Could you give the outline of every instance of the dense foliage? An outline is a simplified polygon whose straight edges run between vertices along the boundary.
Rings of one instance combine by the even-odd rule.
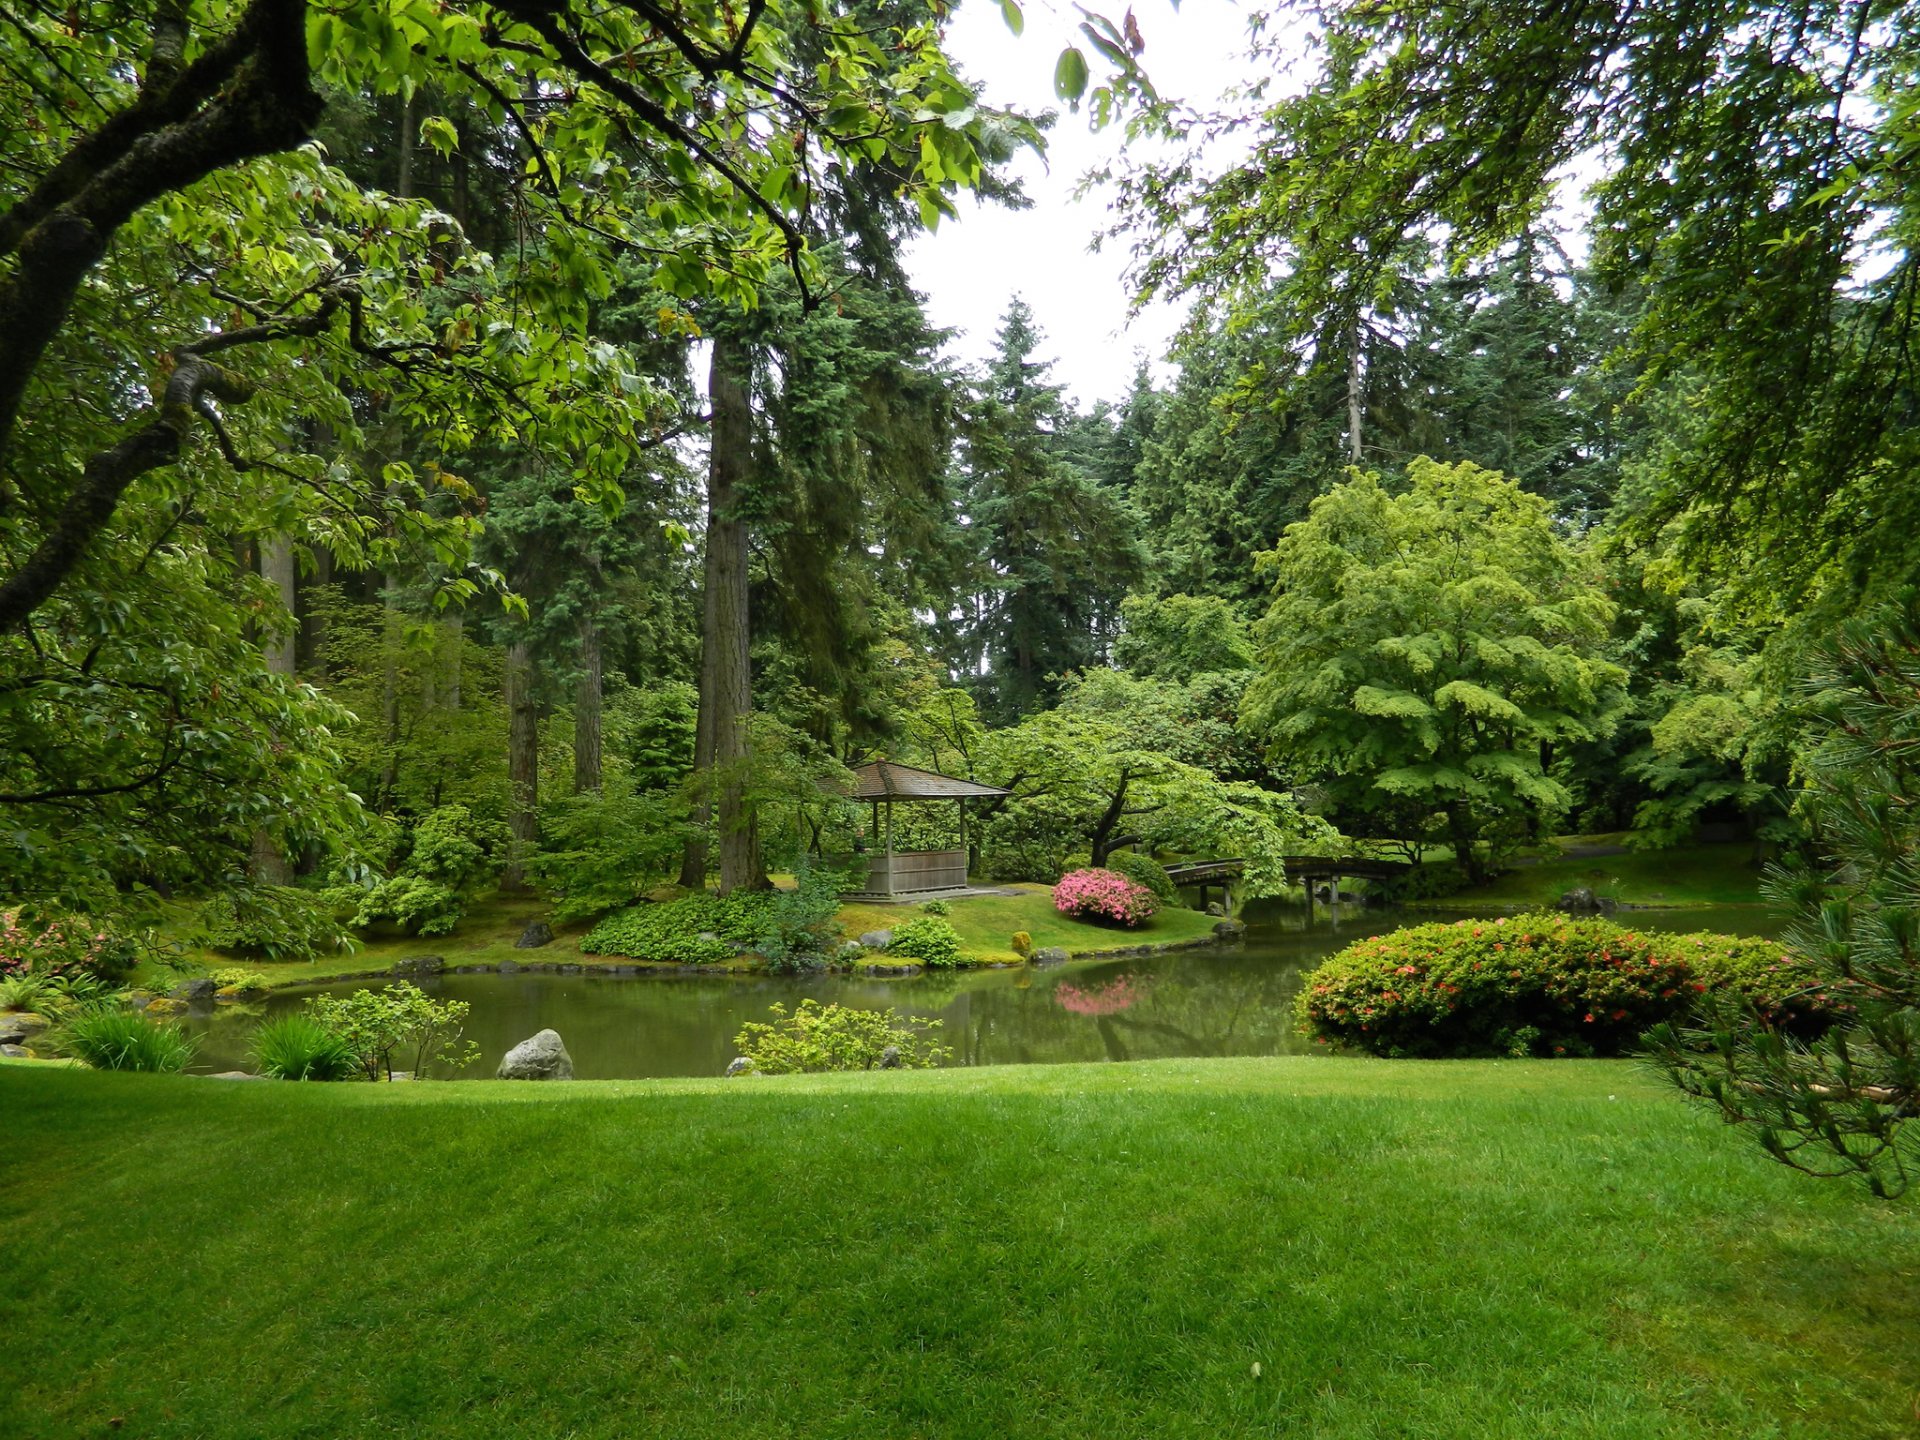
[[[397,1057],[417,1081],[430,1078],[436,1064],[456,1072],[478,1057],[477,1045],[463,1041],[463,1024],[470,1007],[463,1001],[436,1001],[407,981],[379,987],[355,990],[343,995],[312,996],[305,1003],[304,1016],[337,1040],[351,1056],[358,1073],[367,1080],[392,1079]],[[298,1045],[323,1063],[330,1063],[331,1051],[313,1051],[307,1031],[279,1037],[291,1051]]]
[[[696,964],[722,962],[755,943],[766,929],[777,897],[774,891],[746,891],[723,897],[703,894],[662,902],[636,905],[600,920],[580,941],[585,954],[613,955],[659,963]]]
[[[1797,869],[1782,877],[1780,893],[1797,911],[1785,941],[1817,990],[1843,1011],[1841,1020],[1814,1045],[1793,1045],[1760,1015],[1734,1004],[1710,1005],[1697,1023],[1669,1026],[1655,1035],[1655,1051],[1684,1091],[1709,1101],[1729,1120],[1755,1127],[1769,1153],[1804,1170],[1863,1176],[1878,1194],[1900,1193],[1910,1185],[1915,1167],[1913,1117],[1920,1108],[1920,910],[1914,886],[1914,855],[1920,852],[1920,767],[1914,752],[1920,733],[1920,612],[1910,597],[1900,608],[1848,626],[1826,647],[1809,684],[1818,714],[1803,806],[1814,837]]]
[[[934,1040],[942,1021],[898,1016],[893,1009],[871,1010],[804,999],[790,1013],[782,1003],[771,1005],[771,1022],[747,1022],[734,1039],[738,1050],[749,1063],[749,1073],[766,1075],[893,1068],[912,1069],[935,1067],[950,1058],[952,1051]]]
[[[259,1073],[270,1078],[301,1081],[343,1081],[363,1073],[363,1061],[342,1025],[324,1023],[313,1015],[301,1011],[270,1018],[257,1028],[250,1043],[249,1053]]]
[[[1170,905],[1178,902],[1178,890],[1162,865],[1150,856],[1136,851],[1122,850],[1107,856],[1106,868],[1151,891],[1162,902]]]
[[[1780,942],[1729,936],[1648,934],[1604,921],[1535,914],[1414,926],[1357,942],[1305,976],[1297,1004],[1303,1027],[1319,1040],[1389,1056],[1610,1056],[1633,1052],[1652,1025],[1686,1015],[1702,994],[1726,995],[1749,1007],[1771,1034],[1804,1038],[1820,1034],[1842,1011],[1843,998]]]
[[[934,915],[921,915],[893,928],[887,947],[887,953],[916,961],[930,969],[952,969],[960,963],[962,952],[960,937],[949,922]]]

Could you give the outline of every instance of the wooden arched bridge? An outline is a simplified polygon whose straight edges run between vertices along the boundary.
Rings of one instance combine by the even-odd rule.
[[[1313,919],[1314,885],[1323,879],[1331,882],[1331,916],[1337,921],[1339,910],[1339,884],[1342,878],[1389,880],[1406,874],[1413,866],[1404,862],[1350,856],[1342,857],[1289,855],[1282,858],[1288,879],[1305,882],[1309,922]],[[1166,874],[1176,885],[1198,887],[1202,908],[1206,905],[1208,892],[1215,884],[1221,887],[1224,897],[1231,882],[1243,876],[1246,863],[1243,857],[1167,865]]]

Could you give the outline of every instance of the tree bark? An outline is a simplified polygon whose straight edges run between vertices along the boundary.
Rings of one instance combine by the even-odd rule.
[[[602,787],[602,717],[603,683],[601,637],[595,614],[589,609],[583,612],[580,624],[580,673],[576,685],[574,724],[574,793],[598,792]]]
[[[274,588],[283,614],[274,616],[262,632],[263,649],[269,673],[291,681],[296,675],[296,630],[294,616],[297,599],[293,548],[290,537],[282,535],[265,538],[259,546],[259,571]],[[260,826],[251,835],[251,875],[256,884],[289,885],[293,877],[292,865],[271,832]]]
[[[707,629],[702,656],[711,656],[713,779],[720,860],[719,892],[766,885],[755,816],[746,800],[752,711],[746,527],[737,512],[751,463],[752,423],[748,395],[748,356],[745,344],[721,331],[714,337],[709,380],[712,420],[705,568]]]
[[[1456,861],[1472,885],[1484,884],[1489,877],[1487,871],[1475,848],[1475,836],[1464,806],[1456,803],[1448,808],[1447,813],[1450,837],[1456,854]]]
[[[537,839],[538,799],[538,717],[533,692],[533,664],[529,643],[523,638],[512,641],[507,647],[504,677],[505,698],[509,714],[508,750],[510,791],[509,818],[512,848],[502,882],[504,890],[526,889],[525,862]]]
[[[1347,388],[1349,458],[1353,465],[1360,465],[1363,453],[1363,407],[1364,385],[1363,356],[1363,326],[1357,313],[1349,334]]]
[[[690,827],[683,854],[679,885],[690,890],[699,890],[705,887],[708,861],[708,831],[712,818],[713,717],[714,711],[712,651],[706,638],[712,633],[709,598],[703,597],[702,634],[703,638],[692,777],[693,801],[689,817]]]

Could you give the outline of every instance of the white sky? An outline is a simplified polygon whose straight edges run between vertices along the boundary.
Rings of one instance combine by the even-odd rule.
[[[1108,223],[1107,197],[1096,193],[1076,202],[1072,195],[1082,175],[1113,158],[1122,146],[1122,126],[1092,134],[1085,113],[1071,114],[1053,97],[1052,76],[1057,56],[1078,34],[1079,14],[1067,0],[1028,0],[1022,37],[1010,34],[994,0],[965,0],[950,25],[946,46],[966,76],[982,84],[986,103],[1030,111],[1060,109],[1045,162],[1027,152],[1014,165],[1034,206],[1018,212],[961,198],[959,219],[912,243],[908,261],[933,323],[959,331],[948,350],[968,364],[991,355],[999,321],[1014,293],[1028,301],[1046,338],[1041,356],[1057,360],[1052,376],[1083,402],[1124,397],[1141,354],[1158,360],[1185,314],[1172,306],[1156,305],[1128,323],[1124,246],[1111,243],[1099,254],[1088,253],[1091,240]],[[1159,93],[1209,110],[1227,88],[1252,78],[1245,39],[1248,9],[1229,0],[1184,0],[1177,13],[1169,0],[1135,0],[1135,14],[1147,44],[1141,61]],[[1106,63],[1081,40],[1096,84]],[[1119,21],[1124,0],[1110,6],[1089,4]]]

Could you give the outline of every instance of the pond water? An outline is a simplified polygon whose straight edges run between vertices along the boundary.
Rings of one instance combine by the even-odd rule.
[[[479,1046],[480,1058],[466,1074],[489,1077],[508,1048],[545,1027],[561,1033],[581,1079],[719,1075],[737,1051],[733,1038],[745,1021],[767,1019],[769,1006],[807,998],[936,1018],[955,1064],[971,1065],[1288,1054],[1308,1046],[1293,1030],[1292,1005],[1304,972],[1353,940],[1437,917],[1378,912],[1307,928],[1303,913],[1285,910],[1256,916],[1244,942],[1037,970],[1028,967],[884,979],[661,974],[626,977],[532,973],[447,975],[417,982],[434,997],[471,1003],[465,1034]],[[247,1069],[246,1049],[262,1007],[242,1007],[186,1017],[202,1043],[195,1070]],[[1699,911],[1636,912],[1624,919],[1644,929],[1774,933],[1776,918],[1758,906]],[[266,1005],[267,1014],[297,1008],[306,994],[346,992],[390,981],[360,981],[276,993]]]

